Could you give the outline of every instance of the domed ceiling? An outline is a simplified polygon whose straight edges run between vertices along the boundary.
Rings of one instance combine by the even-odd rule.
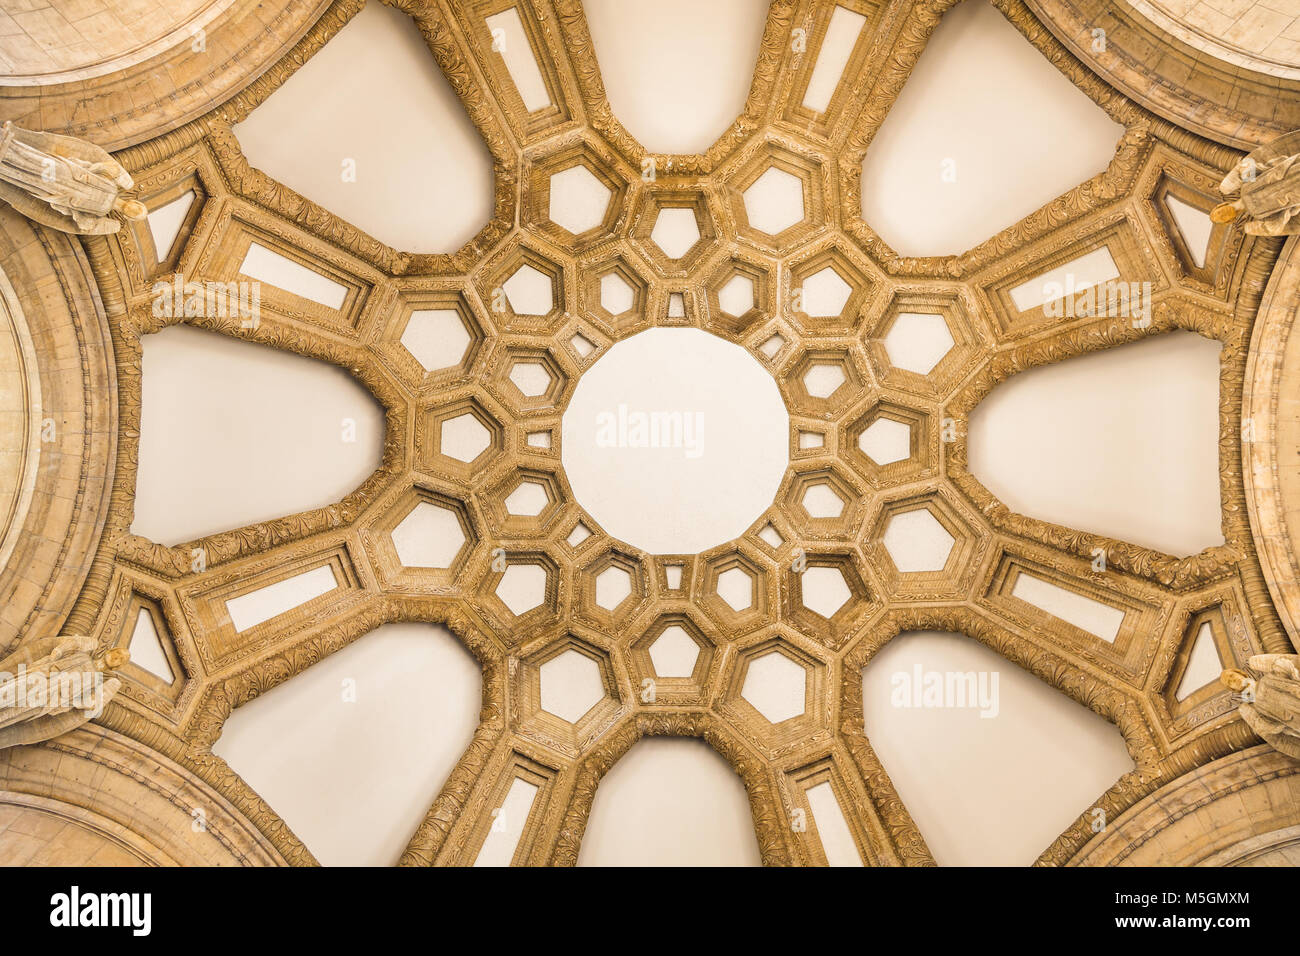
[[[1298,243],[1211,218],[1225,174],[1250,150],[1300,125],[1300,9],[1292,0],[1093,3],[1088,0],[733,0],[632,4],[607,0],[342,0],[284,5],[226,0],[169,5],[33,4],[0,13],[0,117],[109,148],[149,213],[107,235],[67,236],[0,205],[0,650],[68,634],[131,653],[104,713],[52,741],[0,750],[0,863],[312,865],[1084,865],[1294,863],[1300,763],[1261,741],[1219,675],[1262,654],[1293,654],[1300,612],[1300,342],[1291,333],[1300,299]],[[140,787],[155,777],[187,796],[177,802]]]

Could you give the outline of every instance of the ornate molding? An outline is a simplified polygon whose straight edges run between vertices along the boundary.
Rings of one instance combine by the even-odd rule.
[[[704,737],[744,779],[765,863],[819,863],[826,855],[791,823],[809,774],[834,783],[864,862],[928,866],[934,859],[863,731],[861,668],[900,631],[935,627],[964,633],[1117,725],[1137,766],[1097,802],[1115,817],[1182,773],[1252,743],[1233,714],[1211,707],[1186,720],[1164,700],[1192,615],[1223,606],[1236,654],[1284,646],[1247,523],[1239,402],[1252,323],[1273,321],[1279,294],[1264,289],[1281,245],[1222,228],[1205,267],[1190,264],[1159,205],[1170,188],[1193,198],[1217,180],[1236,154],[1154,114],[1098,78],[1018,0],[998,0],[997,7],[1057,68],[1127,129],[1109,168],[960,257],[899,258],[860,218],[860,161],[950,0],[896,1],[876,9],[826,115],[806,116],[799,91],[812,65],[788,43],[793,24],[824,22],[832,5],[790,0],[773,3],[746,111],[710,151],[695,157],[655,157],[656,177],[642,178],[643,151],[610,112],[581,6],[569,0],[526,0],[527,32],[554,101],[546,110],[525,111],[475,5],[444,0],[402,0],[497,161],[496,216],[473,241],[452,256],[417,256],[393,249],[250,166],[231,130],[346,23],[360,3],[338,0],[282,59],[222,106],[119,155],[150,201],[193,189],[202,203],[168,263],[132,229],[83,244],[113,343],[100,346],[119,385],[109,411],[121,420],[103,541],[71,619],[109,648],[124,642],[128,601],[146,595],[186,646],[186,686],[166,708],[129,693],[108,710],[104,724],[165,755],[224,797],[287,863],[315,861],[276,813],[210,750],[230,712],[388,621],[445,622],[484,666],[482,721],[468,749],[406,848],[405,865],[466,864],[476,859],[509,786],[524,779],[536,793],[514,862],[574,864],[598,783],[611,766],[645,734]],[[1010,512],[966,470],[965,420],[978,401],[1017,371],[1184,328],[1221,342],[1220,475],[1226,544],[1184,559]],[[140,422],[140,338],[179,320],[348,368],[387,408],[384,461],[374,475],[339,503],[169,548],[130,534]],[[604,533],[573,498],[558,451],[559,420],[579,378],[613,344],[649,326],[698,327],[743,346],[772,373],[793,415],[790,468],[771,507],[742,537],[699,555],[648,555]],[[152,282],[173,272],[198,282],[234,282],[253,240],[345,287],[345,306],[329,308],[268,287],[255,329],[229,316],[155,317]],[[1151,321],[1018,309],[1007,290],[1104,246],[1124,279],[1153,286]],[[741,317],[723,311],[716,290],[735,271],[763,291],[789,287],[782,273],[834,262],[859,285],[849,312],[819,324],[766,293]],[[477,351],[452,370],[430,377],[399,344],[412,308],[432,300],[452,305],[474,331]],[[1109,643],[1008,595],[1008,581],[1026,567],[1124,613],[1122,635]],[[534,685],[542,662],[567,648],[596,661],[606,698],[572,724],[542,711]],[[894,368],[880,341],[904,305],[920,303],[945,315],[955,348],[926,376]],[[390,533],[421,502],[453,512],[466,543],[447,569],[404,567]],[[880,538],[893,514],[925,509],[952,534],[955,548],[943,570],[900,573]],[[807,676],[804,713],[773,725],[743,698],[745,667],[770,652],[796,662]],[[805,183],[808,217],[774,237],[751,227],[740,195],[766,167],[778,165]],[[339,586],[302,606],[237,632],[224,602],[320,566],[329,568]],[[546,222],[549,177],[578,163],[611,189],[606,218],[579,236]],[[642,646],[667,619],[686,623],[708,654],[699,673],[661,698],[638,693],[654,670]],[[881,468],[855,449],[863,427],[885,411],[917,430],[909,460]],[[650,239],[655,215],[667,205],[691,209],[704,226],[698,251],[669,261]],[[797,560],[840,570],[851,598],[828,619],[803,606]],[[502,559],[544,569],[544,602],[517,616],[497,596]],[[542,317],[515,313],[499,289],[524,264],[551,276],[552,310]],[[597,308],[589,283],[618,268],[642,287],[634,315],[623,320]],[[441,424],[454,414],[474,417],[490,438],[471,463],[442,454]],[[524,359],[546,365],[554,384],[542,397],[511,390],[509,368]],[[718,576],[735,568],[752,578],[754,603],[739,613],[718,596]],[[595,577],[614,565],[627,572],[631,594],[614,608],[601,606]],[[811,516],[801,496],[822,483],[845,501],[839,519]],[[523,480],[542,487],[547,503],[537,515],[512,514],[507,499]],[[1039,861],[1064,863],[1091,837],[1082,818]],[[804,379],[814,364],[839,367],[846,383],[829,396],[812,394]],[[821,447],[800,447],[800,429],[820,431]],[[683,315],[668,314],[672,292],[682,293]],[[1108,556],[1104,573],[1089,566],[1097,548]]]

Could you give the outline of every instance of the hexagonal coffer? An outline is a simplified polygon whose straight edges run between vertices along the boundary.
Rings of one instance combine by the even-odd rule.
[[[605,256],[579,264],[580,302],[583,314],[596,321],[607,334],[617,337],[627,334],[645,324],[650,290],[649,280],[625,256]]]
[[[950,500],[950,494],[941,490],[918,496],[887,502],[873,522],[864,544],[864,553],[889,591],[899,598],[964,594],[977,570],[973,556],[981,538],[978,519]]]
[[[790,315],[799,326],[811,334],[842,334],[855,329],[872,290],[872,284],[865,271],[839,249],[830,246],[789,265]]]
[[[867,335],[866,344],[880,379],[885,383],[935,396],[945,393],[977,357],[979,336],[961,295],[955,292],[931,292],[905,291],[896,295]]]
[[[484,328],[463,294],[454,291],[424,293],[408,293],[403,298],[399,322],[398,342],[424,373],[425,380],[439,382],[465,374],[485,337]]]
[[[363,530],[362,537],[379,575],[389,586],[417,591],[443,591],[459,583],[459,576],[469,563],[470,555],[479,539],[466,504],[452,496],[428,487],[416,486],[403,494],[370,526]]]
[[[423,412],[421,419],[422,434],[417,447],[417,467],[423,471],[464,481],[482,473],[494,456],[504,450],[504,428],[483,403],[473,398],[438,405]]]
[[[769,590],[774,572],[769,563],[748,547],[725,550],[705,559],[701,592],[702,605],[719,627],[728,633],[737,633],[759,627],[770,621],[769,612],[772,603]]]
[[[787,570],[785,576],[787,611],[791,620],[800,631],[825,646],[836,650],[851,637],[879,605],[872,602],[863,571],[854,552],[846,550],[805,553],[801,561]]]
[[[539,411],[558,407],[568,385],[568,378],[561,365],[547,349],[509,346],[495,350],[490,359],[493,367],[489,386],[493,394],[505,406],[520,415],[528,415]]]
[[[824,227],[825,203],[822,165],[819,159],[797,153],[777,143],[764,143],[728,180],[729,206],[739,234],[766,251],[783,253]]]
[[[499,632],[509,646],[516,646],[527,641],[553,622],[557,610],[560,574],[559,566],[551,556],[542,551],[516,551],[497,548],[492,551],[486,571],[477,588],[483,611],[499,628]]]
[[[727,685],[721,709],[730,719],[769,753],[798,744],[806,744],[826,732],[828,666],[793,638],[778,633],[738,650]]]
[[[648,594],[646,574],[642,560],[634,554],[618,549],[609,549],[597,556],[579,569],[576,579],[576,591],[581,612],[584,618],[596,626],[603,628],[612,627],[628,620],[644,602]]]
[[[511,332],[551,334],[565,322],[567,285],[564,267],[541,250],[514,240],[485,265],[477,280],[481,296],[486,304],[492,320],[500,330]]]
[[[784,497],[788,504],[791,520],[806,534],[821,537],[840,535],[851,530],[860,519],[865,493],[848,474],[834,465],[795,473],[788,481]]]
[[[854,415],[842,432],[841,447],[846,449],[849,462],[875,486],[914,480],[932,473],[937,466],[931,433],[931,416],[895,401],[875,402],[862,413]]]
[[[607,729],[621,711],[622,705],[613,663],[607,651],[592,641],[571,633],[522,658],[515,683],[516,703],[520,732],[562,752],[575,754]]]
[[[560,512],[564,501],[562,487],[556,475],[549,470],[520,468],[504,475],[489,492],[486,498],[486,512],[492,527],[507,537],[518,537],[543,534]]]
[[[813,349],[802,352],[794,359],[780,378],[780,385],[794,411],[801,414],[826,419],[837,417],[855,405],[866,393],[866,380],[853,351],[841,349]]]
[[[724,263],[713,276],[707,290],[710,310],[710,328],[725,336],[741,336],[750,328],[766,320],[772,309],[771,277],[762,266],[744,259],[734,258]]]
[[[525,195],[524,215],[528,223],[552,240],[565,246],[583,248],[606,239],[616,226],[623,213],[628,186],[612,159],[605,158],[593,143],[581,142],[554,154],[533,162]]]

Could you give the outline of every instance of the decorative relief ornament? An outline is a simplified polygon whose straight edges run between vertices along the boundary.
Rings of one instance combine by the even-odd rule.
[[[1243,229],[1248,234],[1268,236],[1300,235],[1300,130],[1287,134],[1249,153],[1229,172],[1220,185],[1220,192],[1230,198],[1212,211],[1211,218],[1214,223],[1228,223],[1244,215]]]
[[[122,223],[110,215],[115,212],[126,219],[141,220],[147,215],[147,208],[137,200],[124,197],[121,193],[134,187],[134,182],[126,170],[101,148],[74,137],[22,129],[7,121],[0,130],[0,198],[30,219],[63,232],[78,234],[101,234],[117,232]]]
[[[1248,670],[1228,669],[1222,672],[1220,682],[1239,694],[1242,702],[1237,711],[1248,726],[1277,751],[1300,760],[1300,655],[1282,654],[1253,655],[1247,662]]]
[[[479,5],[457,0],[392,0],[415,24],[495,161],[495,215],[459,252],[427,255],[394,248],[253,166],[233,129],[363,8],[359,0],[336,0],[296,48],[238,96],[185,126],[117,154],[153,210],[189,193],[194,203],[170,254],[108,218],[131,179],[100,164],[83,219],[111,234],[81,241],[114,334],[119,444],[105,526],[68,626],[108,646],[130,646],[141,606],[153,607],[176,652],[173,687],[127,678],[102,727],[151,748],[220,794],[291,864],[316,861],[286,821],[213,749],[231,713],[389,622],[444,623],[482,667],[483,705],[478,729],[400,857],[408,865],[466,865],[479,859],[511,791],[534,795],[508,859],[519,866],[574,864],[600,779],[640,738],[658,735],[701,737],[743,778],[762,858],[770,865],[827,863],[807,793],[826,784],[866,865],[929,865],[936,861],[865,731],[863,669],[898,634],[925,629],[961,633],[1116,725],[1135,764],[1057,837],[1038,862],[1063,865],[1096,837],[1096,812],[1112,820],[1191,770],[1256,743],[1223,688],[1176,695],[1201,621],[1212,622],[1225,665],[1293,649],[1267,595],[1243,490],[1241,401],[1253,323],[1282,245],[1224,224],[1194,251],[1170,212],[1172,199],[1204,216],[1239,154],[1199,138],[1117,93],[1077,60],[1019,0],[994,0],[1006,20],[1125,131],[1107,168],[959,256],[898,255],[862,216],[863,159],[951,0],[772,2],[748,102],[734,125],[704,154],[677,157],[647,152],[619,122],[609,103],[579,0],[520,0],[515,6],[551,105],[527,110]],[[1218,429],[1223,543],[1183,557],[1012,511],[969,467],[970,414],[996,386],[1021,372],[1178,330],[1220,342]],[[383,461],[366,482],[339,502],[170,546],[132,533],[143,397],[143,339],[179,323],[348,368],[387,410]],[[616,345],[649,328],[700,328],[744,349],[773,376],[791,417],[789,465],[770,506],[734,539],[697,554],[649,554],[603,529],[568,481],[561,420],[582,377]],[[214,289],[241,281],[254,246],[343,289],[332,305],[262,282],[255,323],[227,309],[157,309],[159,276]],[[840,8],[858,12],[864,23],[835,92],[820,111],[804,104],[827,24]],[[459,325],[468,343],[452,364],[430,369],[402,343],[414,315],[437,310]],[[240,628],[229,605],[309,572],[332,583],[322,594]],[[595,703],[571,721],[546,709],[546,687],[559,659],[592,673]],[[1116,628],[1101,635],[1025,598],[1027,585],[1109,608]],[[801,711],[772,720],[746,695],[750,670],[786,673]],[[771,180],[793,184],[802,218],[765,227],[745,195]],[[445,527],[460,547],[433,565],[405,560],[399,527]],[[947,347],[917,370],[891,354],[891,333],[922,321]],[[558,222],[551,199],[575,179],[604,190],[603,214]],[[1104,256],[1115,279],[1087,289],[1046,293],[1053,273]],[[653,649],[670,629],[695,649],[690,671],[661,673]],[[892,546],[922,529],[950,543],[941,561],[909,561]],[[1292,181],[1273,194],[1251,181],[1236,212],[1269,214]],[[541,581],[534,607],[508,605],[502,583],[516,576]],[[671,256],[659,217],[688,224],[694,242]],[[811,307],[804,291],[819,284],[842,292],[834,307]],[[32,191],[8,187],[46,215],[78,220]],[[808,581],[838,581],[841,604],[819,604]],[[550,384],[526,393],[512,371],[540,367]],[[897,454],[876,454],[869,439],[882,432],[904,436]],[[525,280],[545,293],[531,311],[511,294]],[[471,452],[453,447],[456,430],[478,436]],[[805,48],[791,45],[792,30],[808,21]]]
[[[97,660],[92,654],[97,645],[92,637],[69,635],[40,639],[26,644],[0,662],[0,749],[52,739],[97,718],[122,685],[117,678],[105,674],[125,665],[130,658],[126,648],[113,648]]]

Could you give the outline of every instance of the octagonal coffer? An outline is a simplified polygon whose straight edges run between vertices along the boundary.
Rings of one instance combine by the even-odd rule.
[[[773,165],[768,167],[744,190],[743,199],[747,221],[750,226],[770,236],[777,236],[806,218],[803,193],[803,181],[799,176]]]
[[[717,626],[729,634],[744,633],[771,623],[774,596],[771,591],[775,584],[775,569],[770,560],[756,549],[743,545],[739,547],[727,546],[702,556],[702,573],[700,589],[700,606]]]
[[[618,270],[614,269],[599,277],[599,295],[598,300],[602,308],[612,316],[616,317],[624,315],[633,308],[636,303],[637,288]]]
[[[806,483],[799,500],[807,514],[814,519],[838,519],[843,513],[849,502],[833,483],[828,479]]]
[[[634,581],[631,571],[625,566],[615,563],[605,567],[595,575],[595,602],[597,606],[611,612],[616,612],[633,593]]]
[[[618,547],[607,547],[586,560],[577,570],[575,585],[580,615],[585,622],[604,631],[614,627],[621,627],[639,611],[648,599],[649,587],[643,559],[635,552]]]
[[[804,553],[801,561],[788,567],[783,576],[783,587],[786,593],[785,607],[791,624],[803,634],[825,647],[838,649],[860,630],[865,622],[879,607],[866,585],[868,576],[857,552],[843,544],[816,547]]]
[[[848,379],[842,363],[830,361],[814,361],[810,362],[800,379],[807,393],[813,398],[830,399]]]
[[[802,253],[786,265],[790,318],[807,333],[814,335],[838,335],[850,333],[857,329],[862,316],[868,313],[879,280],[873,277],[874,269],[856,252],[838,245],[821,244],[812,251]]]

